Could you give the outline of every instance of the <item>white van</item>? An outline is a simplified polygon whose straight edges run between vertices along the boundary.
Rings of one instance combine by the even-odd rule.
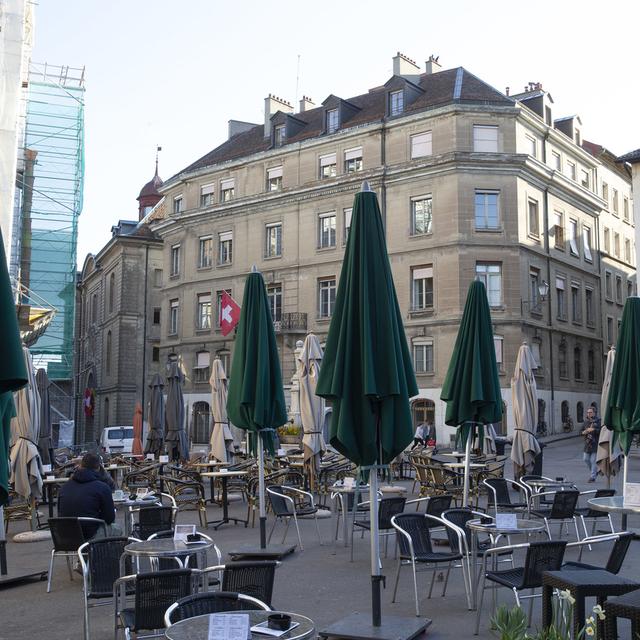
[[[106,453],[132,453],[133,439],[133,426],[110,426],[103,429],[100,443],[102,451]]]

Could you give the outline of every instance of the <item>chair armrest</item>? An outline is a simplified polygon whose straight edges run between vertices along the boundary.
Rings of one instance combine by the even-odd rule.
[[[396,523],[396,516],[391,517],[391,523],[394,528],[398,534],[402,535],[407,541],[412,559],[415,559],[415,554],[412,540],[410,535]]]
[[[595,544],[603,542],[616,541],[620,538],[618,534],[603,534],[605,535],[590,536],[577,541],[571,542],[567,544],[567,548],[579,547],[591,544]]]

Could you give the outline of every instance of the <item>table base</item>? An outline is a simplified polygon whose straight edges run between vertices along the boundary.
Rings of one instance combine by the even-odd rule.
[[[233,522],[236,524],[239,523],[244,523],[244,527],[247,528],[248,524],[248,520],[232,517],[227,517],[219,520],[207,521],[207,526],[212,525],[215,530],[216,530],[221,526],[228,523]]]
[[[230,557],[234,560],[242,558],[280,559],[294,552],[296,544],[270,544],[264,548],[254,545],[244,545],[228,552]]]
[[[382,616],[381,626],[373,627],[370,614],[360,613],[355,613],[333,623],[323,630],[319,631],[318,635],[322,638],[338,637],[348,640],[410,640],[425,632],[432,622],[430,619],[413,617],[393,616]]]

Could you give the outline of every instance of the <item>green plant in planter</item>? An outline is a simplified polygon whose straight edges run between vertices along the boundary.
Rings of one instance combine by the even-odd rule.
[[[499,634],[500,640],[524,640],[528,637],[526,633],[527,627],[527,616],[520,607],[514,607],[510,610],[505,606],[500,606],[492,619],[492,626],[496,628]]]
[[[297,424],[289,423],[282,426],[277,429],[279,436],[298,436],[300,433],[300,428]]]

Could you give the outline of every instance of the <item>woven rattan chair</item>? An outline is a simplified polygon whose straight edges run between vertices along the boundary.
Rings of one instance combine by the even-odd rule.
[[[203,486],[199,481],[186,480],[167,475],[162,475],[161,478],[165,488],[168,493],[175,501],[178,511],[189,510],[197,510],[199,517],[201,526],[207,528],[207,519],[205,495]]]
[[[636,590],[621,596],[617,596],[608,598],[603,607],[606,613],[605,626],[605,639],[615,639],[619,637],[617,631],[617,618],[625,618],[631,620],[631,633],[630,638],[635,639],[640,637],[640,590]]]

